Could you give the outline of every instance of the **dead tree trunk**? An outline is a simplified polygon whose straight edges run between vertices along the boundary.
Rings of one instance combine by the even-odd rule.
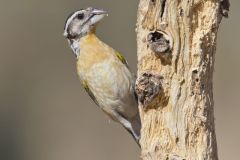
[[[142,160],[218,160],[214,122],[213,99],[213,86],[212,82],[216,47],[216,41],[219,24],[223,16],[227,16],[229,5],[228,1],[224,0],[140,0],[137,25],[138,61],[138,78],[136,84],[136,89],[139,99],[139,106],[142,124],[140,144],[142,149]]]

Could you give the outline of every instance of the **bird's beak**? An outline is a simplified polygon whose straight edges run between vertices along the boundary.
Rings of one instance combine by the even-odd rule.
[[[92,12],[93,15],[102,15],[107,16],[107,12],[101,9],[98,9],[94,8]]]
[[[94,25],[100,21],[106,16],[107,16],[107,12],[101,9],[96,9],[94,8],[91,13],[92,13],[92,16],[90,20],[91,25]]]

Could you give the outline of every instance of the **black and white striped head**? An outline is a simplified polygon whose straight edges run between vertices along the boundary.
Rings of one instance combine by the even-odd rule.
[[[64,36],[69,39],[78,39],[92,31],[92,30],[97,23],[107,15],[107,12],[101,9],[98,9],[90,7],[85,9],[84,9],[73,12],[67,19],[65,23],[64,32]]]

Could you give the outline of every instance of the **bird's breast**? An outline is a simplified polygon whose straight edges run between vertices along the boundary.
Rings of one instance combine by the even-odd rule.
[[[80,53],[77,64],[78,70],[87,70],[96,64],[102,62],[107,59],[111,56],[112,49],[105,46],[94,34],[90,34],[85,37],[81,38],[79,45],[80,45]]]

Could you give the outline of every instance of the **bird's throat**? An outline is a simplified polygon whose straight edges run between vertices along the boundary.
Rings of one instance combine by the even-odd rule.
[[[80,55],[81,45],[80,46],[81,41],[87,41],[91,43],[91,41],[95,39],[96,37],[95,33],[96,31],[96,27],[94,26],[92,26],[89,32],[85,34],[73,39],[69,39],[68,42],[69,40],[69,44],[76,58],[78,59]]]

